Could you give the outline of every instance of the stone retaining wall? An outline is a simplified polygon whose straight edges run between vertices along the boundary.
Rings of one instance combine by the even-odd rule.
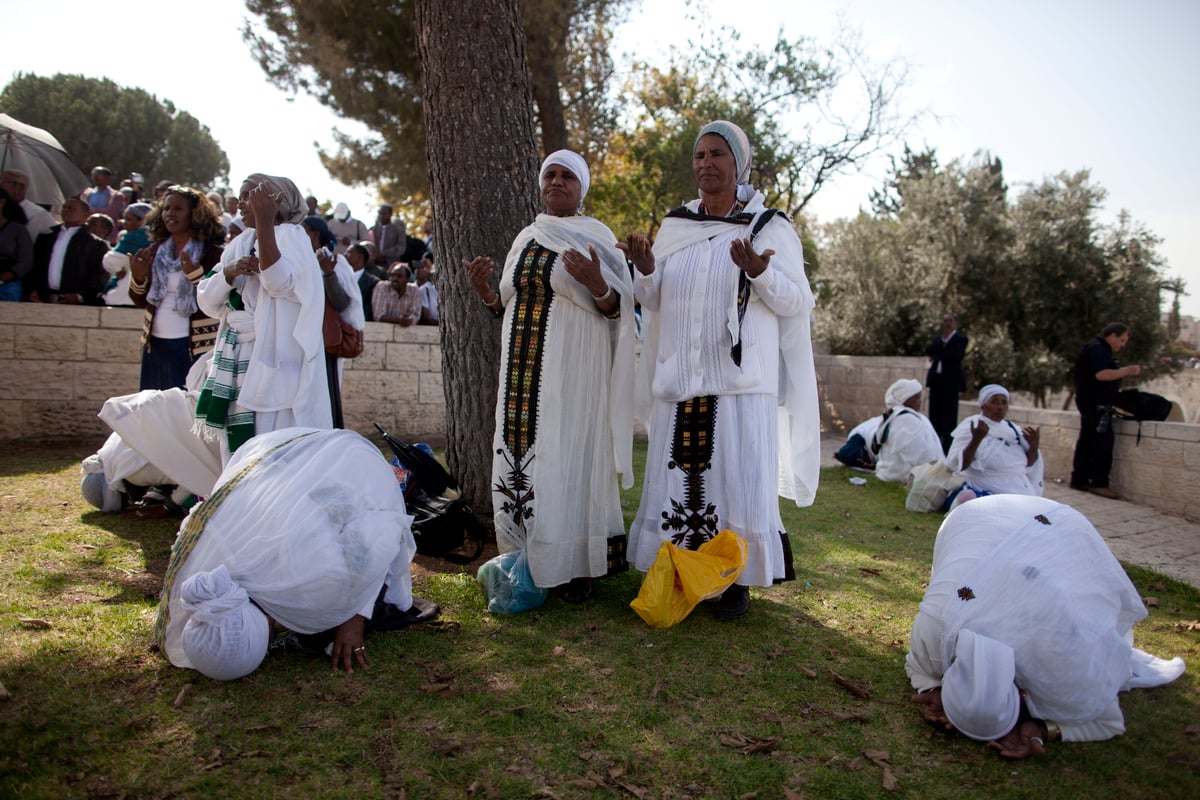
[[[1200,425],[1177,422],[1143,422],[1139,444],[1137,423],[1117,420],[1113,470],[1111,476],[1112,486],[1124,499],[1194,520],[1200,520],[1200,496],[1195,487],[1200,472]],[[823,431],[844,433],[860,422],[883,411],[883,393],[892,382],[901,378],[912,378],[923,382],[926,366],[925,358],[840,356],[818,355],[815,360],[818,375]],[[1038,427],[1047,481],[1069,482],[1075,444],[1079,429],[1079,415],[1075,412],[1011,406],[1008,416],[1016,425]],[[978,403],[968,400],[960,403],[959,420],[978,412]]]
[[[138,391],[141,359],[139,343],[143,312],[138,309],[0,302],[0,397],[7,412],[0,417],[0,440],[49,441],[73,438],[101,441],[110,432],[96,415],[107,398]],[[445,432],[439,329],[432,326],[403,327],[381,323],[366,324],[364,353],[346,364],[343,380],[343,406],[347,428],[373,434],[373,421],[405,439],[443,443]]]
[[[106,398],[137,391],[140,371],[139,333],[143,313],[138,309],[58,306],[0,302],[0,397],[7,413],[0,417],[0,441],[51,441],[72,438],[100,442],[109,432],[96,415]],[[346,364],[343,382],[343,401],[347,427],[371,435],[375,421],[402,438],[442,444],[446,433],[439,330],[431,326],[402,327],[380,323],[367,323],[364,354]],[[1136,442],[1137,423],[1118,421],[1112,486],[1128,500],[1200,521],[1200,497],[1193,486],[1200,469],[1200,424],[1143,423],[1141,443]],[[901,357],[816,356],[823,432],[843,432],[883,410],[883,393],[891,383],[903,377],[923,381],[926,359]],[[1040,427],[1047,480],[1068,480],[1079,421],[1076,413],[1013,406],[1009,415],[1016,424]],[[977,411],[974,401],[960,404],[960,419]]]

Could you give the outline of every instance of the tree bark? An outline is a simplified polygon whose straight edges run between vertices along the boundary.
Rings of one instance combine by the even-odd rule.
[[[497,261],[496,279],[515,234],[536,216],[538,158],[531,111],[531,93],[518,0],[416,0],[416,23],[422,71],[427,153],[438,278],[443,384],[446,400],[447,460],[471,507],[490,522],[492,503],[490,480],[498,371],[500,323],[479,303],[460,260],[489,255]]]

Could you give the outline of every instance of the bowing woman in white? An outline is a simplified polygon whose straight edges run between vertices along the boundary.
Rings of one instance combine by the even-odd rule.
[[[764,587],[794,578],[790,545],[779,514],[779,494],[793,498],[801,507],[812,504],[819,473],[819,418],[809,319],[815,303],[805,274],[801,241],[787,217],[765,209],[763,195],[749,187],[750,149],[745,133],[731,122],[717,121],[704,127],[695,144],[692,165],[701,197],[665,218],[652,249],[644,235],[633,234],[621,245],[637,268],[635,290],[645,315],[643,356],[650,382],[649,445],[642,501],[630,532],[629,559],[642,571],[649,569],[664,539],[693,550],[727,528],[747,540],[748,565],[714,611],[718,619],[736,619],[748,612],[748,586]]]
[[[1006,419],[1010,393],[1002,386],[990,384],[980,388],[979,401],[981,413],[973,415],[959,423],[951,435],[952,443],[945,460],[951,470],[964,475],[966,482],[959,494],[948,499],[951,508],[972,499],[993,494],[1012,494],[1042,496],[1044,464],[1039,451],[1039,430],[1031,427],[1020,428]]]
[[[302,194],[290,179],[255,173],[242,182],[238,204],[247,229],[224,248],[219,269],[200,282],[196,291],[199,308],[221,321],[212,366],[196,409],[196,433],[206,437],[220,436],[223,464],[243,442],[258,434],[294,426],[329,429],[333,423],[325,377],[325,359],[322,332],[324,301],[319,268],[309,236],[300,224],[306,209]]]

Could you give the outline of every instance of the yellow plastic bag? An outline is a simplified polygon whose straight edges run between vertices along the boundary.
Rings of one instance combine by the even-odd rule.
[[[629,605],[647,624],[664,630],[685,619],[701,601],[718,597],[735,581],[745,567],[748,549],[745,540],[726,529],[694,551],[680,548],[668,541],[661,545],[655,560],[646,574],[637,597]]]

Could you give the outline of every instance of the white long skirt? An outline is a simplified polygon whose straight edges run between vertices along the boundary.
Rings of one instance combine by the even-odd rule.
[[[745,539],[749,548],[746,568],[736,582],[741,585],[766,587],[793,577],[779,506],[777,452],[777,400],[772,395],[724,395],[716,398],[707,423],[702,421],[697,429],[711,431],[711,449],[696,445],[694,437],[677,430],[677,403],[655,400],[651,409],[650,438],[641,504],[629,534],[629,560],[639,571],[648,571],[663,541],[669,540],[691,550],[727,528]]]

